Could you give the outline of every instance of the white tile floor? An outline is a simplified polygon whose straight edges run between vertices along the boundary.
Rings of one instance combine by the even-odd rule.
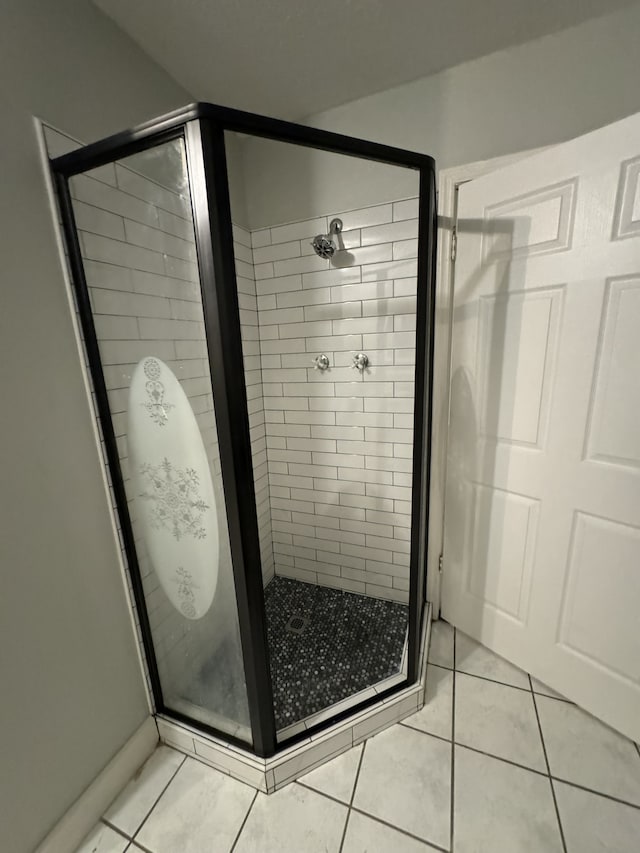
[[[141,850],[156,853],[394,853],[425,853],[436,850],[464,853],[637,853],[640,849],[640,751],[634,743],[612,731],[535,680],[443,622],[433,623],[426,704],[424,709],[269,797],[165,746],[160,747],[112,805],[77,853],[134,853]]]

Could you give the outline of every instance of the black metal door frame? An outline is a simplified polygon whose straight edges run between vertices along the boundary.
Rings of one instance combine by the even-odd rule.
[[[419,654],[425,597],[430,455],[436,231],[435,162],[429,156],[232,109],[200,102],[51,160],[77,303],[100,419],[157,711],[212,733],[246,748],[246,743],[170,709],[164,703],[115,436],[69,188],[70,177],[180,137],[185,144],[212,389],[215,402],[220,456],[254,751],[264,758],[304,737],[413,684],[419,677]],[[416,323],[416,343],[408,649],[407,680],[296,736],[277,743],[267,640],[264,601],[236,280],[224,132],[234,131],[416,170],[419,174],[419,224]]]

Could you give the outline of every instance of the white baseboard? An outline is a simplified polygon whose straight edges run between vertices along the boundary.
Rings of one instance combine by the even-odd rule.
[[[118,794],[139,768],[153,752],[159,740],[157,727],[153,717],[149,716],[139,728],[66,813],[44,840],[36,849],[35,853],[67,853],[76,849],[94,826]]]

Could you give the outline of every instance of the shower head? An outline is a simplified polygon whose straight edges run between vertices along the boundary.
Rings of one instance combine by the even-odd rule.
[[[318,234],[320,235],[315,236],[311,244],[316,254],[320,257],[326,259],[330,259],[335,254],[336,248],[334,241],[327,235]]]
[[[315,236],[311,243],[314,250],[319,257],[326,259],[332,258],[338,248],[334,239],[334,235],[338,235],[342,230],[343,225],[341,220],[336,218],[331,221],[328,235],[319,234]]]

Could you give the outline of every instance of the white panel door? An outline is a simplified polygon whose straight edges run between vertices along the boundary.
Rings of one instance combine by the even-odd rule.
[[[454,282],[450,427],[446,491],[442,617],[637,741],[640,737],[640,116],[634,116],[463,185],[459,192],[457,257]]]

